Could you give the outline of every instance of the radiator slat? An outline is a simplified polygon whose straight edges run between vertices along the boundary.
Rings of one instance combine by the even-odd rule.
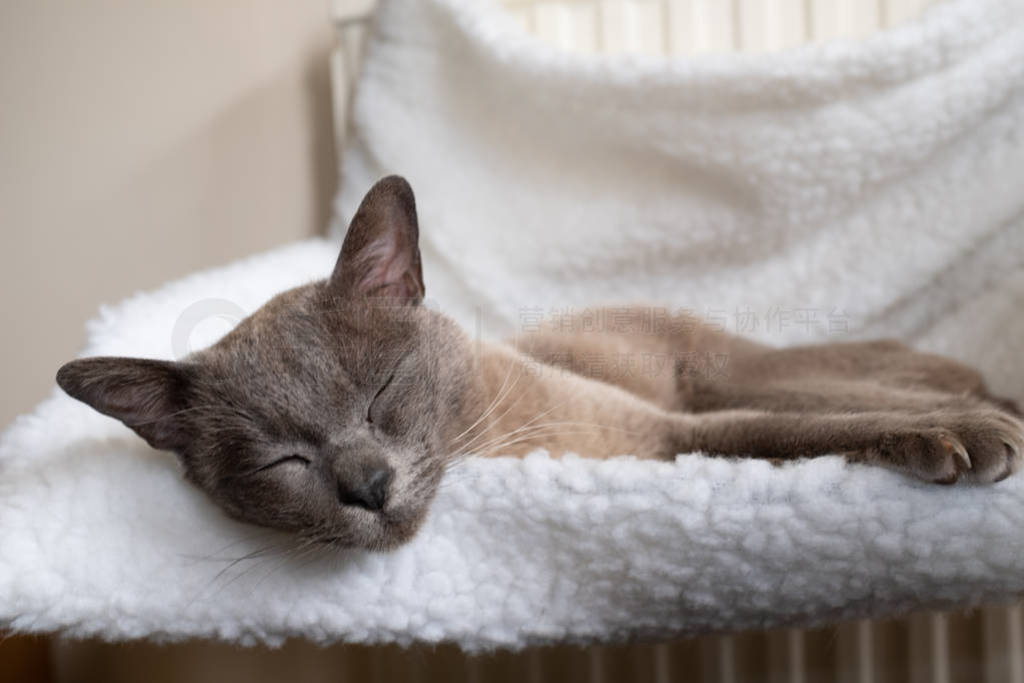
[[[654,662],[654,683],[670,683],[672,676],[669,648],[667,644],[662,643],[655,646],[653,650]]]
[[[865,620],[857,621],[856,628],[857,676],[858,683],[875,683],[874,673],[875,669],[874,662],[873,631],[871,622]]]
[[[1020,604],[1006,609],[1007,629],[1007,649],[1009,656],[1009,680],[1013,683],[1024,683],[1024,634],[1024,625],[1022,625],[1022,612]]]
[[[736,683],[736,675],[735,638],[732,636],[724,636],[719,639],[718,648],[718,683]]]
[[[931,651],[931,657],[933,665],[932,679],[933,683],[951,683],[949,660],[949,652],[948,631],[946,617],[943,613],[933,613],[930,617],[930,630],[929,628]]]
[[[588,651],[589,677],[588,679],[589,683],[604,683],[603,670],[601,664],[601,652],[599,647],[590,647]]]
[[[668,19],[673,44],[678,54],[692,54],[734,49],[733,10],[731,2],[720,0],[681,0],[672,3]]]
[[[805,683],[806,679],[805,648],[804,632],[794,629],[786,630],[787,649],[788,651],[787,674],[787,683]]]

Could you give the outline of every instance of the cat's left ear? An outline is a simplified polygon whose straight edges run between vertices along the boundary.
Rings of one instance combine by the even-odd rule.
[[[94,357],[71,361],[60,368],[57,374],[57,383],[69,395],[89,405],[101,413],[118,419],[141,436],[154,448],[181,453],[188,446],[191,439],[190,431],[179,415],[187,406],[187,392],[188,380],[184,368],[175,362],[133,358]]]
[[[424,295],[424,289],[418,239],[418,226],[414,195],[408,182],[400,176],[388,176],[377,182],[365,196],[349,226],[343,246],[330,280],[330,286],[344,296],[367,297],[383,297],[411,304],[419,304]]]

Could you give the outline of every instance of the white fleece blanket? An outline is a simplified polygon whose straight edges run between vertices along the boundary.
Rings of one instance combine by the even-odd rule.
[[[33,413],[20,419],[0,441],[0,623],[21,630],[53,630],[109,638],[210,636],[232,640],[277,642],[289,636],[362,642],[455,640],[468,649],[545,642],[815,623],[858,615],[891,613],[927,604],[991,601],[1024,591],[1024,477],[1013,477],[993,487],[934,487],[830,456],[777,468],[766,463],[684,455],[674,463],[549,457],[541,452],[525,459],[467,460],[448,475],[422,531],[407,546],[388,554],[353,552],[322,556],[275,553],[233,561],[281,543],[282,537],[230,521],[198,491],[182,481],[173,456],[152,450],[120,424],[57,392]],[[225,300],[249,312],[275,292],[330,271],[336,253],[334,243],[315,241],[294,245],[217,271],[202,273],[104,310],[90,328],[89,354],[148,354],[171,357],[175,325],[190,306],[231,314]]]
[[[388,1],[372,36],[339,206],[342,222],[371,179],[385,172],[405,172],[419,195],[428,295],[460,320],[498,333],[553,310],[611,299],[649,300],[698,310],[770,341],[792,341],[841,333],[902,335],[981,365],[997,390],[1024,400],[1024,271],[1024,19],[1018,2],[961,0],[939,7],[919,22],[860,43],[804,48],[768,58],[731,57],[665,62],[561,56],[519,35],[492,8],[466,0]],[[684,455],[674,463],[546,457],[467,461],[448,475],[423,529],[409,545],[387,555],[356,552],[323,557],[274,553],[282,537],[234,523],[180,478],[172,456],[152,451],[121,425],[57,393],[0,438],[0,624],[22,630],[54,630],[111,638],[208,636],[270,643],[295,634],[321,641],[455,641],[468,648],[815,623],[934,605],[1002,600],[1024,591],[1024,476],[989,487],[933,487],[829,456],[774,468],[765,463]],[[338,243],[313,240],[190,278],[107,309],[91,325],[87,353],[171,357],[182,350],[181,319],[198,345],[219,333],[211,318],[250,312],[275,292],[330,272]]]
[[[480,0],[385,0],[376,17],[354,106],[333,235],[339,239],[367,187],[383,174],[400,172],[411,181],[420,208],[426,294],[459,320],[503,336],[540,315],[611,301],[650,302],[691,309],[733,330],[773,343],[809,342],[841,334],[899,337],[980,365],[1001,392],[1024,395],[1022,290],[1024,274],[1024,4],[1017,0],[953,0],[935,6],[919,20],[863,40],[802,47],[777,54],[655,58],[563,54],[523,33],[494,3]]]

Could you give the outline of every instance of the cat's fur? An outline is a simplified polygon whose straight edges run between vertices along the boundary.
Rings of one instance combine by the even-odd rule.
[[[370,190],[354,218],[331,278],[279,294],[214,345],[179,362],[118,358],[89,358],[70,362],[59,370],[57,381],[69,394],[126,423],[154,447],[178,453],[187,477],[236,518],[343,546],[386,549],[404,542],[418,529],[447,465],[460,455],[521,455],[538,447],[602,458],[622,454],[662,459],[693,451],[736,456],[788,458],[840,452],[855,460],[878,464],[932,482],[996,482],[1018,469],[1024,449],[1024,429],[1015,404],[989,395],[978,372],[952,360],[912,351],[898,342],[843,343],[778,350],[742,339],[684,317],[662,327],[650,325],[652,309],[636,307],[604,310],[599,328],[579,330],[573,320],[525,334],[507,345],[473,342],[448,318],[421,305],[424,290],[417,244],[418,232],[413,193],[404,179],[389,176]],[[614,366],[610,358],[656,361]],[[694,361],[715,358],[714,373]]]

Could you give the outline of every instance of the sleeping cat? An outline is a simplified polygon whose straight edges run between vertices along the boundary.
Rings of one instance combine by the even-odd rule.
[[[623,454],[662,459],[689,452],[778,459],[838,453],[934,483],[997,482],[1018,469],[1024,449],[1024,426],[1014,403],[989,395],[979,373],[953,360],[912,351],[898,342],[840,343],[778,350],[740,338],[687,318],[658,330],[641,330],[651,308],[610,308],[599,331],[573,332],[574,326],[550,325],[505,345],[474,342],[447,317],[420,305],[424,294],[414,196],[404,179],[393,176],[379,181],[367,194],[352,221],[334,270],[328,279],[280,293],[215,344],[178,362],[125,358],[86,358],[63,365],[56,380],[68,394],[125,423],[155,448],[176,452],[188,478],[235,518],[340,546],[387,550],[411,538],[422,521],[448,464],[462,455],[521,455],[538,447],[602,458]],[[638,372],[620,372],[609,363],[589,361],[623,354],[671,360]],[[694,372],[692,358],[724,358],[720,373]]]

